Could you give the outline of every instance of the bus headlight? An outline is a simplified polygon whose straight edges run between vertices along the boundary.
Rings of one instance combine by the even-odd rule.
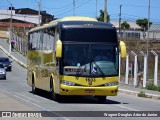
[[[63,80],[62,79],[61,84],[71,86],[75,86],[75,83],[73,82]]]
[[[118,82],[109,82],[111,83],[106,83],[105,86],[114,86],[118,85]]]

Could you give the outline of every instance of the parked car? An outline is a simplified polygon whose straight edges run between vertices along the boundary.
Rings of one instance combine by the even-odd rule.
[[[7,71],[12,71],[12,67],[11,62],[13,62],[8,59],[10,58],[4,57],[0,57],[0,63],[2,63],[6,70]]]
[[[3,65],[4,64],[0,64],[0,79],[3,79],[1,78],[6,79],[6,71]]]

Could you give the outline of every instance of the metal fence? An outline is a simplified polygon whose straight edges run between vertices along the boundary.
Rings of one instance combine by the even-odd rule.
[[[11,40],[15,40],[16,42],[14,44],[14,49],[12,50],[15,50],[23,54],[23,55],[27,55],[27,44],[28,44],[26,39],[20,37],[14,33],[11,33]]]
[[[157,56],[160,56],[160,52],[158,51],[150,51],[148,55],[148,60],[146,54],[146,53],[142,51],[136,52],[132,51],[127,54],[127,58],[126,59],[122,59],[120,63],[120,78],[119,78],[121,83],[123,84],[127,84],[132,85],[138,87],[146,87],[147,82],[148,83],[151,83],[155,85],[160,85],[160,58]]]

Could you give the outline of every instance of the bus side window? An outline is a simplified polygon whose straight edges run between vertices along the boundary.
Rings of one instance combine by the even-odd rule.
[[[55,47],[54,43],[55,37],[54,31],[54,28],[48,28],[50,29],[45,29],[45,31],[43,35],[44,42],[43,40],[44,44],[43,42],[43,49],[46,50],[55,50],[55,49],[54,45]]]

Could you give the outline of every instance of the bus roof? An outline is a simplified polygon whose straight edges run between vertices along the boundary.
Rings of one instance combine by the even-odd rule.
[[[30,30],[29,32],[33,32],[38,30],[51,27],[57,25],[58,22],[69,21],[92,21],[97,22],[98,20],[94,18],[89,17],[75,16],[68,16],[70,17],[66,17],[55,20],[50,22],[51,23],[45,24],[41,26],[36,27]]]
[[[99,21],[97,19],[89,17],[75,16],[71,16],[69,17],[65,17],[60,19],[56,19],[60,21],[57,22],[68,21]],[[53,21],[49,22],[51,23],[55,22]]]
[[[71,21],[62,21],[64,22],[59,22],[58,25],[59,28],[66,28],[64,29],[70,28],[74,28],[72,27],[77,28],[87,28],[102,29],[114,29],[115,31],[115,26],[112,24],[108,22],[101,22],[87,21],[73,21],[75,22]]]

